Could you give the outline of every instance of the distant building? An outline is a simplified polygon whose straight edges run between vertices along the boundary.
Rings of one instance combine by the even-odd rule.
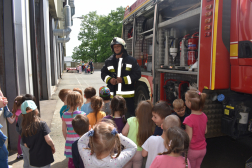
[[[77,65],[80,65],[80,61],[73,61],[72,57],[67,56],[65,57],[64,58],[64,69],[65,71],[67,67],[77,67]]]

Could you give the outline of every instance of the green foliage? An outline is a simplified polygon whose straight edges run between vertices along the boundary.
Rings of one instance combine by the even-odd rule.
[[[110,46],[110,42],[112,41],[113,37],[121,37],[122,29],[122,22],[124,15],[124,9],[125,8],[121,7],[116,9],[116,11],[112,10],[107,16],[104,15],[98,16],[96,12],[91,12],[88,14],[83,16],[84,19],[82,20],[80,32],[78,38],[82,43],[77,47],[75,47],[73,53],[72,58],[75,60],[81,60],[86,61],[92,59],[96,62],[104,62],[112,53]]]

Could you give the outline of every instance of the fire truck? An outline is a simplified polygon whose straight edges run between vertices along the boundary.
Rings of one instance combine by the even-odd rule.
[[[142,100],[151,99],[154,103],[160,100],[167,101],[170,105],[177,98],[184,99],[185,93],[189,88],[195,88],[202,92],[208,93],[207,99],[203,110],[208,117],[208,132],[206,137],[215,137],[224,135],[228,135],[234,138],[238,138],[242,136],[251,135],[252,101],[252,0],[137,0],[134,4],[126,7],[123,22],[122,38],[127,42],[127,52],[137,59],[142,71],[142,76],[136,84],[135,95],[135,100],[136,104]]]

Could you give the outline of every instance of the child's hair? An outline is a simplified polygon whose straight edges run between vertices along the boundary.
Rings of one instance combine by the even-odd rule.
[[[203,109],[207,94],[206,93],[202,93],[195,89],[191,89],[187,91],[186,94],[187,96],[188,94],[188,99],[191,103],[191,108],[189,109],[197,111]]]
[[[152,120],[152,105],[151,101],[147,100],[148,101],[141,101],[138,105],[136,111],[136,117],[139,125],[138,129],[137,140],[137,144],[138,146],[142,146],[145,141],[152,135],[153,135],[155,127],[155,123]]]
[[[70,91],[67,96],[67,104],[68,108],[72,108],[74,110],[78,107],[82,105],[83,103],[83,96],[78,92],[74,91]]]
[[[37,109],[35,110],[33,110],[33,111],[26,114],[22,114],[23,118],[22,123],[22,130],[21,137],[26,137],[31,136],[36,134],[38,129],[39,129],[40,125],[39,122],[40,124],[40,119],[38,115],[38,113],[39,113]],[[27,106],[26,110],[30,110],[29,106],[28,108]]]
[[[180,127],[181,123],[181,122],[178,116],[174,115],[170,115],[166,117],[163,122],[163,131],[165,131],[165,132],[170,128],[174,126],[179,127]]]
[[[184,152],[185,156],[185,162],[186,168],[188,167],[187,159],[187,155],[189,146],[189,137],[187,133],[182,129],[178,127],[172,127],[167,130],[169,131],[166,131],[166,134],[164,143],[168,151],[158,155],[166,155],[171,153],[172,152],[176,153],[180,153]]]
[[[97,120],[97,115],[101,108],[102,108],[103,102],[102,98],[98,96],[93,96],[91,99],[91,107],[93,110],[93,111],[95,114],[96,122]]]
[[[109,124],[114,125],[115,128],[117,128],[117,126],[116,124],[113,120],[109,119],[103,118],[99,121],[102,122],[104,122]]]
[[[23,96],[17,96],[14,100],[14,102],[12,112],[14,115],[15,117],[16,115],[15,116],[16,112],[23,102],[23,98],[22,100]]]
[[[79,92],[82,96],[82,90],[78,88],[74,88],[73,91]]]
[[[84,94],[87,99],[90,98],[91,98],[96,95],[96,91],[94,87],[89,87],[84,90]]]
[[[24,101],[29,100],[33,100],[36,104],[36,100],[35,96],[34,96],[30,94],[25,94],[22,98],[22,102],[21,105]],[[37,103],[36,105],[38,106]]]
[[[120,111],[120,115],[124,120],[125,124],[126,122],[125,116],[124,116],[127,111],[126,102],[124,98],[120,96],[117,95],[116,97],[115,95],[111,101],[111,110],[112,116],[114,116],[116,111]]]
[[[176,99],[172,102],[174,103],[172,104],[174,109],[180,109],[184,107],[184,101],[181,99]]]
[[[120,155],[121,151],[121,146],[120,139],[118,134],[113,135],[112,132],[112,131],[114,128],[115,127],[111,124],[104,122],[99,122],[99,123],[95,125],[93,130],[94,132],[93,136],[90,136],[89,143],[91,151],[91,155],[96,154],[96,157],[100,157],[103,152],[110,152],[110,157],[113,158],[114,153],[114,149],[115,147],[117,152],[118,152],[115,158],[116,158]]]
[[[62,102],[64,102],[68,93],[72,90],[69,89],[61,89],[58,95]]]
[[[80,136],[84,135],[85,133],[89,131],[89,120],[86,115],[82,115],[80,114],[78,115],[77,115],[73,118],[72,123],[73,128],[76,133]]]
[[[164,101],[158,101],[160,102],[156,103],[152,109],[152,113],[153,112],[157,114],[163,119],[167,116],[171,114],[171,109],[168,103]]]

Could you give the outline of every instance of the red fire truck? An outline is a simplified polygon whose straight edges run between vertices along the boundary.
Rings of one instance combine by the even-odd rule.
[[[122,37],[126,41],[129,54],[136,58],[142,70],[142,77],[136,84],[136,91],[135,96],[136,102],[146,99],[152,99],[153,103],[159,100],[164,100],[171,104],[174,99],[179,98],[184,99],[185,92],[190,88],[196,88],[203,92],[207,93],[208,97],[203,110],[208,117],[208,130],[207,137],[213,137],[220,136],[225,134],[235,138],[251,133],[252,103],[252,0],[137,0],[134,4],[126,8],[123,23],[123,32]]]

